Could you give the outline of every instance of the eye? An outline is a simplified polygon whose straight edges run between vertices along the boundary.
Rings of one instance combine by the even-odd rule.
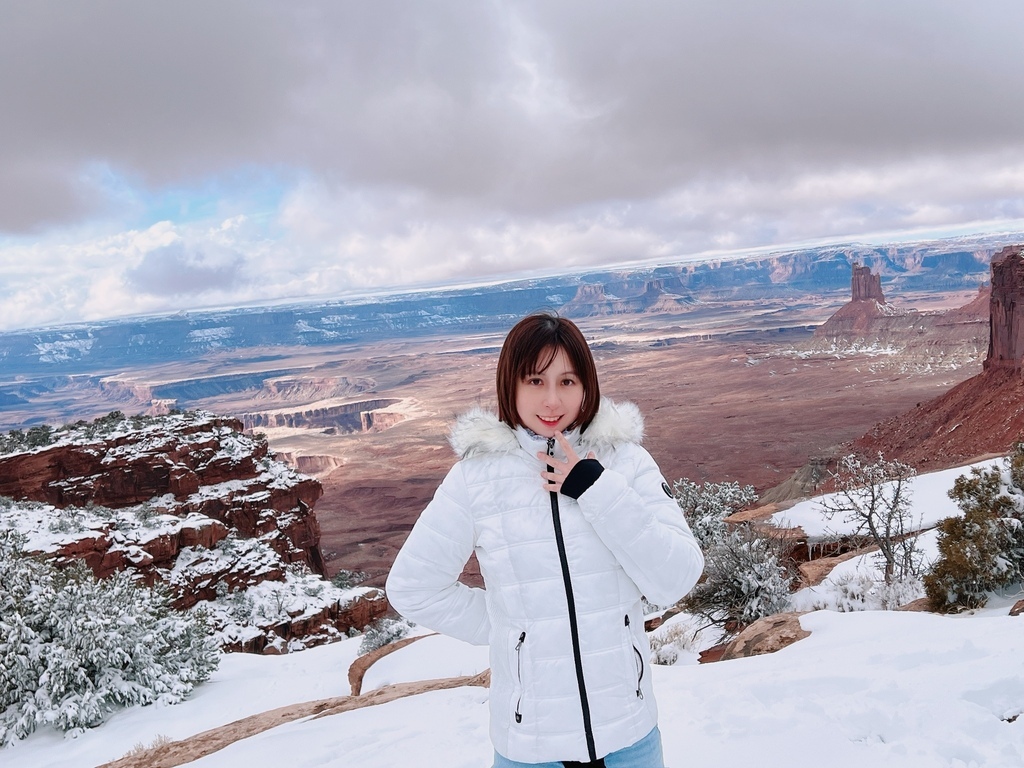
[[[563,387],[564,386],[571,386],[576,384],[576,380],[571,378],[567,378],[562,380]]]
[[[536,386],[541,384],[542,380],[538,377],[529,377],[524,380],[527,385]]]

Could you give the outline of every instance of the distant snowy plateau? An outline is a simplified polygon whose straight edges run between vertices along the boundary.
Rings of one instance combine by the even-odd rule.
[[[562,309],[568,316],[626,312],[683,313],[700,302],[774,300],[848,290],[851,263],[860,262],[881,275],[886,292],[971,289],[988,279],[988,259],[1009,236],[991,237],[885,247],[851,245],[811,249],[754,257],[597,271],[464,288],[442,289],[312,304],[180,313],[170,316],[130,318],[70,326],[0,333],[0,407],[24,402],[13,377],[86,373],[190,359],[214,351],[261,347],[329,345],[423,335],[445,331],[473,332],[506,329],[515,319],[538,308]]]

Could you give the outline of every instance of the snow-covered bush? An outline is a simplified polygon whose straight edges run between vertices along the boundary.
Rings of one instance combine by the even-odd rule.
[[[649,634],[651,653],[650,659],[652,663],[662,665],[674,665],[679,660],[681,652],[695,652],[694,648],[695,632],[689,625],[683,622],[676,622],[660,628],[654,632]]]
[[[114,708],[139,704],[180,702],[218,666],[219,652],[201,615],[172,612],[166,595],[140,585],[124,572],[100,581],[80,562],[62,569],[23,554],[20,534],[0,529],[0,745],[26,737],[39,726],[50,725],[67,732],[99,725]]]
[[[751,485],[741,487],[738,483],[732,482],[698,484],[684,477],[673,484],[673,495],[683,512],[685,518],[702,549],[707,547],[725,535],[727,526],[723,519],[758,500],[758,496]]]
[[[399,640],[406,636],[415,625],[403,618],[396,619],[382,618],[365,627],[364,634],[358,653],[362,655]]]
[[[786,558],[784,542],[776,536],[742,525],[731,529],[711,543],[705,550],[704,578],[684,600],[683,605],[687,610],[727,629],[735,625],[746,626],[761,618],[786,610],[794,577],[792,563]]]
[[[913,576],[887,584],[873,573],[859,570],[828,577],[820,587],[812,588],[804,601],[791,601],[791,610],[831,610],[839,612],[847,612],[871,610],[894,610],[922,596],[923,588],[921,578]]]
[[[851,454],[841,458],[833,475],[836,491],[821,498],[819,503],[825,516],[829,518],[839,515],[853,526],[852,535],[866,537],[879,548],[878,557],[883,563],[883,577],[886,584],[907,581],[919,575],[922,557],[916,543],[918,528],[912,516],[910,481],[916,474],[914,468],[902,462],[886,460],[880,453],[871,461]]]
[[[367,573],[360,571],[340,569],[331,580],[331,584],[340,589],[350,589],[356,587],[369,578]]]
[[[985,470],[973,468],[970,476],[959,476],[949,493],[964,513],[962,517],[947,518],[938,524],[938,557],[924,579],[926,592],[935,608],[946,612],[981,607],[987,602],[988,593],[1021,582],[1024,577],[1024,445],[1019,443],[1003,466]]]

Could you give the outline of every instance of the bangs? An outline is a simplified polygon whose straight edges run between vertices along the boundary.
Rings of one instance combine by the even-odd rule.
[[[533,358],[533,364],[525,368],[519,377],[522,380],[530,376],[545,372],[550,366],[562,347],[552,345],[547,348],[540,351],[537,356]]]

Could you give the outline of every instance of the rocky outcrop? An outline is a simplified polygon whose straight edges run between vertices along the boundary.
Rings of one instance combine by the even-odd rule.
[[[280,554],[285,563],[303,562],[314,572],[324,574],[323,558],[319,548],[319,525],[311,510],[324,491],[316,480],[288,471],[268,458],[267,442],[242,435],[240,421],[211,416],[195,418],[163,417],[135,430],[127,420],[124,427],[102,436],[85,428],[68,432],[58,443],[41,449],[0,457],[0,496],[50,504],[59,509],[92,505],[116,509],[150,503],[155,513],[185,519],[192,515],[211,520],[245,538],[261,537]],[[157,561],[172,559],[178,552],[178,540],[171,535],[162,546],[166,553],[151,552]],[[99,542],[87,562],[102,561],[96,573],[102,577],[118,567],[98,555]]]
[[[788,646],[804,638],[809,637],[810,633],[802,628],[799,617],[803,614],[791,612],[773,615],[757,620],[728,643],[720,657],[722,661],[772,653]]]
[[[650,279],[636,286],[623,285],[619,288],[624,291],[622,295],[608,292],[606,284],[581,284],[572,299],[560,308],[560,312],[569,317],[585,317],[632,313],[671,313],[681,311],[685,301],[682,296],[670,293],[666,290],[665,281],[661,279]]]
[[[862,266],[855,262],[852,266],[851,291],[851,300],[814,331],[815,338],[848,343],[877,333],[876,325],[881,318],[900,318],[895,324],[901,328],[907,325],[909,313],[887,304],[881,288],[881,275],[872,273],[870,267]]]
[[[1024,360],[1024,246],[1016,245],[1003,248],[994,258],[991,266],[990,335],[988,354],[984,364],[985,370],[1007,370],[1019,372]]]
[[[372,424],[372,418],[365,415],[380,411],[401,402],[395,399],[378,398],[356,402],[336,403],[325,401],[300,409],[293,408],[268,410],[259,412],[242,414],[241,421],[245,428],[250,429],[281,427],[315,429],[331,429],[341,433],[350,433],[367,431]]]
[[[305,612],[300,615],[266,623],[261,625],[261,632],[223,645],[224,651],[255,653],[269,655],[278,654],[298,640],[304,647],[319,645],[344,637],[350,629],[361,630],[386,614],[389,607],[383,592],[378,589],[366,589],[360,597],[343,604],[336,602],[325,605],[318,610]]]
[[[25,550],[63,564],[81,560],[99,579],[129,569],[146,585],[162,584],[169,590],[173,607],[185,611],[204,603],[227,650],[272,653],[327,642],[368,625],[388,610],[382,591],[370,587],[348,593],[324,581],[325,565],[320,548],[320,528],[312,507],[323,493],[320,483],[269,457],[265,440],[242,434],[240,422],[201,413],[126,418],[116,412],[102,419],[51,430],[48,438],[29,448],[10,436],[0,442],[0,494],[12,500],[0,506],[0,528],[12,528],[25,536]]]
[[[856,262],[852,265],[852,278],[851,283],[852,301],[874,301],[880,304],[886,304],[881,285],[881,275],[872,273],[870,267],[861,265]]]

